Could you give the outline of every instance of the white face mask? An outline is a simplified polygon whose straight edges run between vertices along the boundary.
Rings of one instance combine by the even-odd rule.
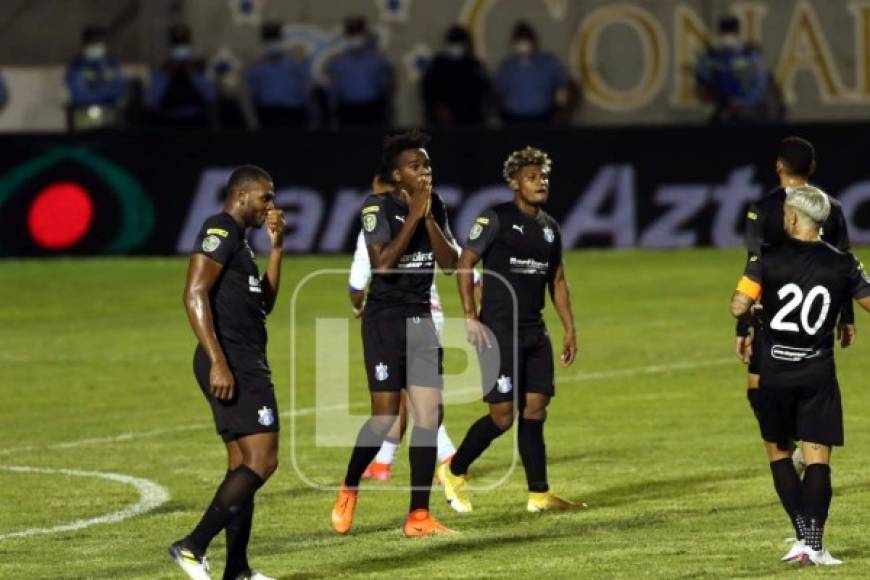
[[[284,42],[283,40],[272,40],[264,43],[264,49],[267,54],[272,55],[279,55],[283,53],[285,49]]]
[[[742,46],[742,41],[739,35],[730,33],[728,34],[724,34],[719,36],[718,40],[718,44],[721,48],[732,49],[736,49]]]
[[[182,45],[177,45],[172,47],[170,51],[170,59],[177,61],[182,61],[189,60],[192,56],[192,47],[186,43]]]
[[[354,50],[358,50],[363,48],[366,44],[366,37],[362,35],[353,35],[346,38],[346,45],[349,49]]]
[[[513,49],[514,53],[518,56],[525,57],[529,56],[534,52],[534,47],[531,41],[527,40],[516,40],[513,45]]]
[[[464,45],[460,43],[448,43],[445,48],[445,53],[450,59],[455,60],[459,60],[463,58],[466,54],[466,49]]]
[[[85,59],[93,61],[100,60],[106,57],[107,53],[107,46],[103,43],[91,43],[84,46],[83,51],[83,55]]]

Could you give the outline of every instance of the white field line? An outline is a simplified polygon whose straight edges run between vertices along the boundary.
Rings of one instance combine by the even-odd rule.
[[[35,445],[0,449],[0,455],[28,452],[38,450],[68,449],[93,445],[117,443],[189,431],[194,431],[213,427],[212,423],[202,422],[136,432],[129,432],[111,436],[87,438],[46,445]],[[564,382],[581,382],[619,378],[623,378],[674,371],[689,370],[732,364],[736,366],[740,363],[733,358],[721,358],[704,360],[682,362],[597,372],[582,372],[561,381]],[[305,407],[280,413],[281,418],[299,417],[312,414],[318,410],[344,410],[369,406],[366,401],[356,403]],[[454,391],[458,395],[478,393],[478,388],[468,388]]]
[[[0,466],[0,471],[52,475],[62,475],[80,477],[93,477],[121,483],[132,486],[139,492],[139,498],[136,503],[121,510],[91,518],[78,520],[64,524],[46,528],[34,528],[8,533],[0,534],[0,540],[28,537],[36,535],[78,531],[96,525],[115,523],[144,514],[166,503],[170,498],[170,494],[166,488],[149,480],[122,474],[70,469],[56,469],[21,466]]]

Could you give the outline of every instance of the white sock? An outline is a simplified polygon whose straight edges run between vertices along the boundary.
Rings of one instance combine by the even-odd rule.
[[[379,450],[374,461],[383,464],[392,464],[399,444],[385,440]]]
[[[438,463],[442,463],[456,453],[456,450],[448,434],[444,425],[442,424],[439,428],[437,434],[437,457]]]

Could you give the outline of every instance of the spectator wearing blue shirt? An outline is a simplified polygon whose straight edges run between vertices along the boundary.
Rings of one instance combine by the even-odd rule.
[[[121,120],[120,112],[127,94],[127,81],[117,61],[109,56],[106,42],[108,35],[106,29],[100,26],[88,26],[82,32],[82,52],[67,65],[65,79],[70,98],[69,103],[71,119],[75,119],[83,109],[90,109],[94,126],[115,124]],[[103,123],[96,120],[103,119]]]
[[[300,50],[286,51],[281,23],[270,22],[263,25],[261,33],[264,49],[263,56],[246,71],[246,79],[249,92],[255,107],[260,127],[265,129],[281,127],[307,127],[309,120],[309,111],[311,104],[312,79],[310,58]]]
[[[329,89],[339,124],[343,126],[354,125],[384,125],[389,121],[393,88],[393,71],[391,65],[377,47],[375,38],[369,33],[366,21],[361,17],[351,17],[345,20],[344,29],[346,48],[329,63],[327,70]]]
[[[695,68],[696,92],[701,101],[710,102],[714,105],[711,123],[735,123],[761,121],[771,118],[773,111],[771,107],[778,107],[776,86],[760,51],[757,47],[742,40],[740,34],[740,21],[735,17],[729,16],[719,20],[717,37],[699,58]]]
[[[536,32],[527,22],[517,22],[511,36],[512,53],[499,65],[495,78],[495,90],[501,118],[505,124],[549,123],[559,120],[567,121],[576,101],[576,87],[566,70],[555,55],[540,50]]]
[[[485,122],[487,107],[491,92],[490,81],[482,64],[475,56],[471,38],[466,29],[459,25],[455,25],[446,31],[443,50],[436,55],[424,73],[421,86],[425,108],[427,123],[434,126],[481,125]]]
[[[207,78],[205,61],[194,57],[189,27],[180,23],[170,28],[169,37],[170,50],[168,59],[161,67],[152,73],[145,99],[146,108],[150,111],[152,124],[174,127],[216,127],[215,106],[218,95],[217,87]]]

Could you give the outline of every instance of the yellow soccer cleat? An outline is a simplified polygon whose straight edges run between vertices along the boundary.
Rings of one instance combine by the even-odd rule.
[[[536,513],[547,511],[568,511],[587,507],[587,503],[576,503],[560,497],[549,491],[547,492],[529,492],[529,496],[527,506],[527,512]]]
[[[444,487],[444,493],[449,505],[456,511],[460,513],[470,512],[473,510],[466,487],[467,480],[465,475],[455,475],[451,472],[449,463],[442,463],[437,470],[438,476]]]

